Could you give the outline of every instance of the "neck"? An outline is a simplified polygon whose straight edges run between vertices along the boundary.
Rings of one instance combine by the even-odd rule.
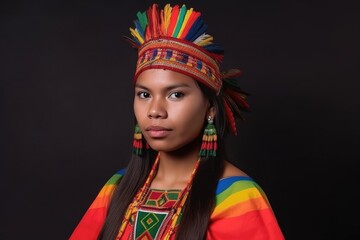
[[[199,152],[199,147],[191,147],[190,143],[190,147],[186,147],[176,151],[172,152],[159,152],[160,156],[160,161],[157,173],[151,185],[152,188],[165,189],[183,189],[186,185],[190,179],[192,173],[196,163],[199,158],[198,154]]]

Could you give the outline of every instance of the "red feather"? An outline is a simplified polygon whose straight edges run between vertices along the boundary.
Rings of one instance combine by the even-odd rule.
[[[170,20],[170,22],[168,28],[167,34],[168,36],[172,36],[174,29],[175,29],[178,18],[179,10],[179,5],[175,5],[172,9]]]
[[[156,38],[160,36],[160,23],[158,6],[157,4],[153,4],[148,10],[147,13],[148,23],[148,27],[146,33],[146,35],[150,37],[149,39],[151,39]]]
[[[196,20],[196,19],[200,17],[201,13],[193,11],[190,16],[184,29],[183,30],[183,31],[180,37],[178,38],[184,39],[188,33],[193,24]]]
[[[237,135],[237,132],[235,119],[231,109],[226,100],[224,99],[223,103],[225,108],[225,113],[226,111],[227,118],[229,122],[230,128],[233,134],[236,135]]]
[[[227,71],[222,73],[222,74],[221,78],[224,79],[228,78],[232,78],[240,76],[242,72],[238,69],[231,69]]]
[[[225,92],[232,98],[233,98],[234,101],[238,103],[239,101],[241,105],[241,106],[246,109],[250,109],[250,107],[246,101],[245,102],[245,97],[241,95],[242,94],[228,89],[223,91]]]

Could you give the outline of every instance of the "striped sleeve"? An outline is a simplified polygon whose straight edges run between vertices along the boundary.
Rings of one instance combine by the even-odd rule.
[[[267,198],[261,187],[256,184],[250,177],[232,177],[220,180],[218,184],[216,196],[216,206],[211,216],[209,228],[207,234],[207,239],[213,240],[230,239],[269,240],[283,240],[284,238],[273,211]]]
[[[108,208],[114,191],[116,187],[120,181],[125,171],[126,170],[120,170],[110,178],[102,188],[86,212],[73,232],[69,239],[72,240],[95,240],[97,239],[105,220]]]

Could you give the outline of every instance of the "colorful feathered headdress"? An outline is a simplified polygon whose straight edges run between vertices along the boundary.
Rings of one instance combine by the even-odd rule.
[[[235,78],[240,74],[240,70],[234,69],[227,72],[220,72],[220,64],[224,56],[224,50],[217,44],[213,42],[213,37],[206,32],[207,26],[201,17],[201,13],[193,10],[193,8],[188,9],[184,4],[183,6],[166,4],[163,9],[159,9],[158,4],[154,4],[146,11],[137,13],[137,18],[134,22],[134,28],[129,28],[133,38],[124,37],[130,42],[133,47],[138,49],[138,57],[135,75],[134,79],[136,80],[140,73],[147,69],[153,69],[158,68],[171,70],[185,74],[197,80],[213,90],[222,97],[230,128],[235,135],[236,133],[236,121],[242,119],[241,115],[241,111],[248,111],[249,107],[246,101],[248,94],[242,91],[239,87]]]

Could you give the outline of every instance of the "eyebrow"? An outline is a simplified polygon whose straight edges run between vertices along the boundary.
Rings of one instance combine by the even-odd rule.
[[[165,88],[167,91],[178,88],[183,87],[187,87],[187,88],[191,87],[189,85],[185,83],[180,83],[182,84],[178,84],[170,85]],[[149,88],[143,85],[139,84],[136,83],[135,86],[135,88],[139,88],[147,90],[151,90]]]

